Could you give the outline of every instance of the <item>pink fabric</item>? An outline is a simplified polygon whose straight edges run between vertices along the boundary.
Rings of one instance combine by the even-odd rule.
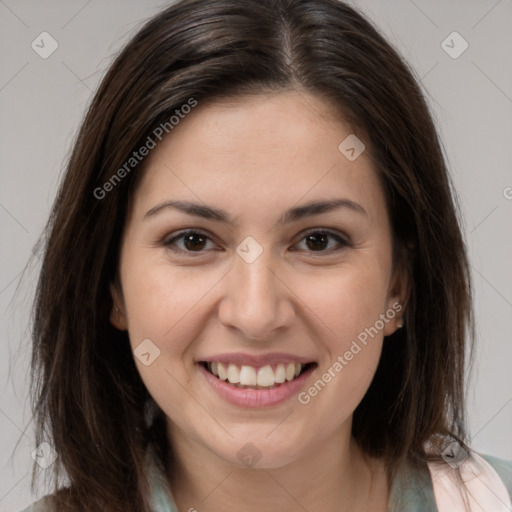
[[[507,489],[499,476],[491,465],[484,458],[473,452],[460,466],[463,480],[466,486],[470,508],[465,505],[460,487],[455,477],[455,470],[447,463],[429,463],[428,466],[431,474],[436,504],[439,512],[512,512],[512,504]]]

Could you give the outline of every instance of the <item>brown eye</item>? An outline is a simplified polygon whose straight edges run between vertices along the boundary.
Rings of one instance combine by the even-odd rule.
[[[193,251],[200,250],[205,247],[206,238],[202,234],[188,234],[183,236],[184,245],[187,250]]]
[[[198,253],[203,252],[209,241],[211,242],[210,237],[203,233],[196,231],[185,231],[187,232],[182,232],[163,242],[164,246],[176,252],[189,253],[193,252]]]
[[[320,250],[324,250],[328,246],[329,240],[329,235],[319,232],[320,233],[308,235],[305,239],[307,244],[309,248],[315,251]]]
[[[330,231],[316,230],[308,233],[302,238],[301,243],[304,242],[306,247],[304,250],[311,252],[328,253],[328,254],[336,252],[350,246],[350,243],[342,237]]]

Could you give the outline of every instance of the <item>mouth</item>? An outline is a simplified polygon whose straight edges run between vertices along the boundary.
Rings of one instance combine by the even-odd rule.
[[[318,364],[314,362],[302,363],[288,362],[284,361],[280,363],[267,364],[263,366],[240,365],[233,362],[203,361],[198,363],[210,374],[234,388],[246,390],[270,390],[278,388],[298,379],[313,370]]]

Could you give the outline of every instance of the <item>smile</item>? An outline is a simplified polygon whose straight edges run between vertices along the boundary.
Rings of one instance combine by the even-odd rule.
[[[315,363],[304,364],[288,362],[290,363],[267,364],[261,367],[256,367],[248,365],[238,365],[233,363],[211,362],[204,362],[205,367],[209,372],[223,381],[227,381],[235,387],[242,389],[271,389],[280,385],[287,381],[291,381],[299,377],[307,367]]]
[[[306,385],[307,380],[317,366],[317,362],[294,362],[283,360],[279,362],[264,362],[255,361],[252,365],[246,364],[246,361],[236,362],[229,362],[228,361],[199,361],[197,365],[209,388],[224,401],[239,407],[250,408],[258,408],[280,405],[298,394]]]

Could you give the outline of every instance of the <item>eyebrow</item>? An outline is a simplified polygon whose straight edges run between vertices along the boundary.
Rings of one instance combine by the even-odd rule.
[[[341,208],[349,209],[364,216],[368,216],[367,211],[358,203],[346,198],[340,198],[321,201],[314,201],[301,206],[294,207],[286,211],[277,222],[281,224],[297,221],[309,216],[319,215],[325,213]],[[152,217],[168,209],[174,209],[190,215],[227,224],[233,224],[234,220],[227,212],[213,207],[198,203],[187,201],[169,200],[161,203],[148,210],[144,216],[145,219]]]

